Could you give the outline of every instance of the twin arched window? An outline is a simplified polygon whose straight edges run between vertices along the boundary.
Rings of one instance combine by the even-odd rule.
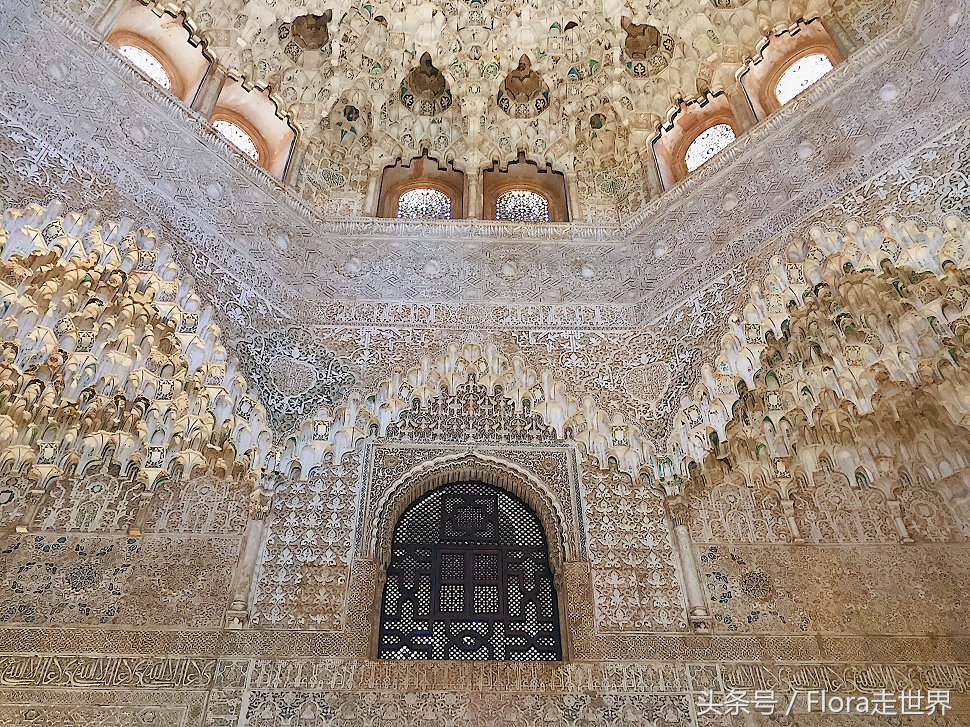
[[[550,222],[549,201],[537,192],[516,189],[505,192],[496,199],[495,220],[502,221],[533,223]],[[429,188],[418,188],[403,193],[399,196],[396,217],[405,219],[436,220],[451,219],[451,200],[445,193]]]
[[[192,44],[190,31],[183,15],[168,11],[160,17],[151,8],[139,3],[128,3],[129,7],[120,14],[107,38],[122,56],[152,81],[211,122],[213,127],[234,150],[238,150],[279,179],[283,177],[292,150],[295,131],[270,98],[268,92],[245,88],[241,82],[229,79],[225,69],[205,55],[200,47]]]
[[[514,189],[505,192],[497,197],[495,204],[495,220],[525,223],[550,223],[549,202],[544,196],[529,190]],[[402,193],[398,199],[396,217],[404,219],[429,220],[444,220],[451,219],[452,209],[451,199],[445,193],[429,188],[418,188]]]
[[[395,527],[382,602],[378,654],[381,659],[561,661],[562,657],[557,598],[550,567],[547,541],[541,522],[523,502],[510,493],[480,482],[464,482],[442,486],[413,503],[403,514]]]
[[[748,94],[749,98],[741,98],[744,103],[751,102],[756,118],[764,118],[771,110],[787,103],[834,68],[833,57],[827,52],[810,52],[815,46],[809,46],[809,52],[790,51],[786,60],[766,61],[775,71],[758,68],[759,80],[752,81],[754,87],[751,91],[738,89],[741,94]],[[703,112],[692,108],[675,123],[685,127],[701,128],[701,132],[695,134],[683,152],[681,171],[679,176],[676,170],[680,164],[675,151],[667,150],[666,155],[675,157],[666,161],[667,174],[665,180],[669,184],[682,176],[686,166],[686,173],[691,173],[730,144],[737,136],[735,129],[728,120],[736,117],[726,100],[721,102],[715,100],[707,104],[707,113],[718,120],[704,127]],[[772,105],[768,105],[764,98],[766,93],[770,93]],[[788,37],[777,43],[783,47],[785,41],[792,42]],[[821,27],[813,27],[812,32],[818,35]],[[765,58],[771,55],[765,51]],[[767,81],[768,89],[763,88]]]

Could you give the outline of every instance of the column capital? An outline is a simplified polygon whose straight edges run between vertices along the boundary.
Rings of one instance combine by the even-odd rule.
[[[689,526],[692,520],[689,504],[687,498],[681,493],[674,495],[669,495],[663,499],[664,510],[675,526]]]

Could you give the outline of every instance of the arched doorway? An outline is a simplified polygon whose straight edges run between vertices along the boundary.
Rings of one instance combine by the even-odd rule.
[[[557,596],[550,567],[547,537],[538,516],[520,499],[507,491],[479,481],[461,481],[436,488],[409,506],[395,525],[381,607],[378,657],[384,659],[434,659],[560,661],[562,653]]]

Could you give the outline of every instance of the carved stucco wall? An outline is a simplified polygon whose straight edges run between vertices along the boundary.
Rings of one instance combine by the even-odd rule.
[[[78,210],[96,206],[111,216],[130,215],[164,235],[208,302],[220,311],[219,323],[277,421],[291,426],[341,399],[353,384],[366,386],[417,356],[469,336],[526,351],[577,389],[617,403],[633,397],[644,427],[664,437],[670,415],[707,354],[737,297],[768,256],[811,225],[850,218],[868,223],[890,213],[934,224],[966,207],[962,154],[968,98],[962,37],[949,27],[944,7],[902,32],[897,30],[872,44],[788,109],[757,127],[695,178],[661,198],[625,232],[601,227],[537,228],[464,223],[442,226],[320,221],[257,171],[245,167],[194,121],[127,71],[111,53],[39,11],[29,31],[17,12],[5,15],[8,43],[4,58],[18,61],[3,70],[5,198],[12,202],[59,197]],[[88,99],[65,104],[77,87],[89,88]],[[90,87],[94,78],[105,80],[100,92]],[[153,158],[150,170],[138,160]]]
[[[729,478],[686,493],[694,558],[709,620],[693,620],[672,521],[654,487],[573,453],[575,445],[556,442],[563,461],[545,467],[548,453],[515,449],[515,463],[567,489],[586,556],[564,564],[565,614],[576,657],[567,664],[385,663],[366,660],[379,566],[355,554],[368,532],[364,507],[376,464],[364,444],[309,471],[279,478],[260,538],[248,627],[224,629],[248,529],[251,483],[211,467],[166,480],[154,493],[140,537],[126,534],[144,490],[110,465],[57,479],[46,492],[27,534],[13,532],[32,484],[25,475],[7,471],[0,488],[17,493],[6,510],[0,496],[0,725],[229,726],[584,724],[653,725],[965,725],[970,718],[969,508],[925,485],[900,503],[913,544],[902,544],[886,500],[825,472],[793,496],[794,519],[806,543],[794,543],[778,496]],[[0,17],[0,158],[5,206],[60,197],[73,207],[135,217],[173,245],[265,406],[277,443],[356,390],[371,391],[393,371],[467,341],[489,344],[556,374],[577,398],[591,393],[605,410],[625,412],[650,438],[661,442],[749,282],[762,278],[768,257],[813,224],[876,223],[888,213],[938,226],[946,214],[970,215],[967,26],[945,3],[915,4],[905,27],[877,40],[817,88],[623,228],[577,226],[544,232],[482,224],[420,227],[320,220],[259,173],[238,163],[186,113],[139,82],[104,48],[42,7],[15,5]],[[953,689],[955,713],[935,721],[868,717],[698,718],[698,695],[710,688],[842,691]],[[441,441],[422,451],[429,459],[469,448]]]

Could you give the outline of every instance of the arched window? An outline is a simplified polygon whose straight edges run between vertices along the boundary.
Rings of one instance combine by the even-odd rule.
[[[732,127],[724,122],[710,127],[699,134],[690,144],[685,153],[685,161],[688,172],[692,172],[735,140],[736,135]]]
[[[442,192],[434,189],[426,188],[420,188],[408,191],[400,195],[398,202],[397,217],[411,219],[451,219],[452,202],[450,198]]]
[[[494,160],[492,167],[483,170],[481,178],[482,184],[482,218],[519,223],[557,223],[569,221],[565,174],[553,169],[550,163],[542,165],[527,158],[524,151],[519,151],[515,160],[504,164]],[[470,196],[476,195],[473,187],[469,189]]]
[[[157,84],[167,90],[171,89],[171,81],[161,62],[153,55],[142,48],[131,45],[121,45],[118,50],[124,56],[134,65]]]
[[[255,143],[250,135],[237,125],[229,121],[223,119],[213,120],[213,127],[228,141],[256,162],[260,161],[259,153]]]
[[[463,482],[439,487],[412,504],[401,516],[395,528],[382,601],[378,656],[383,659],[560,661],[562,657],[557,598],[550,568],[546,536],[538,517],[515,495],[480,482]]]
[[[805,56],[791,64],[782,74],[774,89],[775,96],[780,104],[785,104],[817,81],[834,67],[828,56],[824,52]]]
[[[497,197],[495,205],[495,220],[532,223],[550,221],[548,202],[546,198],[534,192],[526,190],[510,190]]]
[[[379,198],[376,202],[376,210],[369,208],[368,213],[375,212],[377,217],[425,220],[440,220],[461,219],[464,215],[463,195],[464,185],[464,174],[454,168],[451,162],[441,161],[424,153],[420,156],[409,160],[406,165],[402,159],[392,166],[385,167],[382,173]]]
[[[807,21],[801,21],[777,34],[773,33],[761,43],[759,53],[747,61],[739,76],[746,96],[759,119],[764,119],[817,81],[841,62],[842,57],[833,39],[819,19],[815,18]]]
[[[150,79],[187,105],[191,105],[210,64],[200,45],[192,44],[192,34],[186,25],[184,14],[173,15],[171,11],[163,12],[155,6],[149,7],[139,2],[121,3],[127,6],[118,17],[106,39],[108,43],[116,48],[122,56]],[[156,16],[155,9],[161,14]]]

